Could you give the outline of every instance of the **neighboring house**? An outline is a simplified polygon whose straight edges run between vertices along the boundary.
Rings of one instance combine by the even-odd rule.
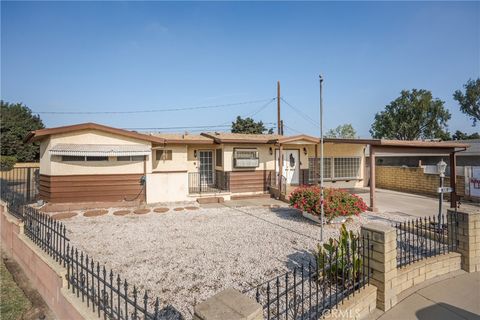
[[[319,138],[306,135],[288,136],[221,133],[183,134],[144,134],[91,123],[76,125],[38,130],[30,133],[25,140],[40,142],[40,198],[50,202],[135,201],[145,201],[149,203],[195,200],[206,197],[220,197],[225,199],[263,194],[275,191],[285,194],[293,185],[319,183]],[[365,151],[368,144],[379,148],[392,148],[397,150],[406,144],[381,140],[337,139],[325,139],[324,152],[324,174],[326,185],[341,188],[356,188],[367,185]],[[412,142],[405,142],[408,147],[443,149],[447,153],[452,151],[452,144]]]

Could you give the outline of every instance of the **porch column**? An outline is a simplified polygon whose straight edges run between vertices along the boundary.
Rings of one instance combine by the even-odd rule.
[[[278,188],[281,195],[281,191],[282,185],[281,180],[283,169],[283,160],[282,162],[283,154],[283,145],[281,144],[279,144],[279,148],[278,165],[279,170],[278,173]]]
[[[375,202],[375,155],[375,151],[373,145],[370,145],[370,208],[368,208],[372,211],[376,211]]]
[[[450,186],[453,190],[450,195],[450,207],[455,209],[457,201],[456,182],[456,153],[451,151],[450,156]]]

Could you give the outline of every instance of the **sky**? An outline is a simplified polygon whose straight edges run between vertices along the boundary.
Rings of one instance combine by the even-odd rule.
[[[95,122],[116,127],[152,131],[144,128],[169,128],[154,131],[202,131],[225,130],[238,114],[243,117],[251,115],[272,127],[276,121],[276,102],[267,103],[276,96],[277,81],[281,82],[281,108],[287,134],[305,133],[319,136],[319,73],[324,77],[324,125],[326,130],[350,122],[360,137],[367,137],[375,114],[400,95],[401,89],[429,89],[435,97],[441,99],[452,114],[449,131],[461,130],[470,133],[480,130],[462,113],[451,95],[468,80],[480,77],[480,2],[182,2],[9,2],[1,1],[1,98],[9,103],[22,102],[40,115],[47,127],[86,122]],[[193,106],[198,109],[162,112],[137,112],[148,110],[175,109]],[[59,114],[42,112],[82,112],[86,114]],[[220,125],[224,127],[190,128],[185,127]],[[91,112],[113,112],[108,114],[96,114]]]

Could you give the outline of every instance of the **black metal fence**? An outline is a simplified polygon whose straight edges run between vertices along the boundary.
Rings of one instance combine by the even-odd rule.
[[[244,292],[252,297],[263,306],[264,319],[319,319],[326,311],[334,308],[369,283],[371,273],[370,260],[372,249],[369,237],[357,238],[353,251],[336,249],[323,263],[315,263],[309,262],[308,265],[297,267],[290,271]]]
[[[396,224],[397,258],[397,267],[401,267],[426,258],[448,253],[456,250],[457,246],[458,232],[457,214],[453,213],[439,216],[427,217],[410,220]]]
[[[23,202],[29,203],[36,200],[38,195],[39,189],[39,167],[18,167],[8,171],[0,171],[0,191],[2,198],[6,196],[6,194],[15,194],[17,198],[21,198]]]
[[[209,174],[202,172],[194,172],[188,173],[188,185],[190,194],[201,193],[216,193],[230,190],[230,172],[226,172],[217,170]]]
[[[117,320],[137,320],[141,319],[148,320],[164,319],[169,310],[160,310],[160,302],[158,298],[154,299],[150,298],[146,290],[141,293],[135,286],[131,286],[124,278],[123,281],[117,273],[116,277],[111,269],[108,273],[106,267],[75,248],[70,245],[70,241],[66,234],[66,228],[64,224],[56,220],[34,208],[26,205],[16,198],[11,198],[12,192],[2,194],[2,199],[6,204],[9,212],[24,222],[24,232],[27,237],[61,266],[66,267],[68,288],[100,317]]]

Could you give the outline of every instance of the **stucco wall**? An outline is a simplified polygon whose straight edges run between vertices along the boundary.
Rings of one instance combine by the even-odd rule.
[[[51,156],[48,151],[56,144],[128,144],[138,144],[150,147],[151,143],[149,142],[121,136],[94,130],[84,130],[74,132],[50,136],[52,137],[43,141],[40,145],[40,173],[46,175],[73,175],[96,174],[121,174],[144,173],[144,161],[126,162],[128,161],[116,161],[116,157],[110,157],[108,161],[99,161],[61,162],[61,156]],[[152,169],[152,162],[147,155],[146,168],[148,174]]]
[[[191,200],[188,196],[188,176],[187,172],[163,172],[161,173],[155,173],[147,174],[147,195],[146,199],[147,203],[170,202]]]
[[[172,160],[160,160],[156,158],[156,149],[152,150],[152,159],[153,157],[152,166],[152,172],[179,171],[188,171],[187,150],[187,145],[168,145],[161,149],[168,150],[172,150]]]

